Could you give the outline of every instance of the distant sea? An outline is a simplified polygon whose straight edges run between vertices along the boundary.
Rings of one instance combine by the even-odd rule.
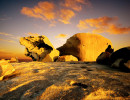
[[[34,60],[30,59],[18,59],[20,63],[21,62],[30,62]]]
[[[30,62],[34,60],[31,59],[18,59],[19,62]],[[11,60],[9,59],[4,59],[7,60]],[[0,58],[0,60],[1,60],[1,59]]]

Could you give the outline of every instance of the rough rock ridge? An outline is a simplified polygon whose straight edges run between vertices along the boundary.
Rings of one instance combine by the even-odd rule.
[[[25,46],[25,55],[31,57],[34,61],[38,61],[49,62],[54,61],[59,55],[59,51],[55,49],[49,40],[46,36],[42,35],[43,36],[33,37],[35,36],[24,37],[20,38],[20,44]]]

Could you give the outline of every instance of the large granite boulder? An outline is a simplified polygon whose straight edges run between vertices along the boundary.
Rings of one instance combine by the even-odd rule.
[[[112,44],[110,40],[102,36],[97,34],[83,33],[80,33],[76,34],[69,38],[66,43],[62,46],[58,48],[57,48],[60,52],[61,57],[63,55],[72,55],[78,58],[79,61],[96,61],[96,58],[103,52],[101,51],[105,51],[105,50],[108,46],[109,45],[113,46],[112,45]]]
[[[12,74],[15,70],[13,66],[12,65],[7,62],[9,61],[7,61],[3,59],[4,60],[0,60],[0,81],[6,76],[8,76]]]
[[[63,55],[65,56],[60,56],[57,60],[57,62],[61,62],[70,61],[77,61],[79,60],[75,57],[71,55]]]
[[[110,55],[111,63],[113,63],[118,59],[124,59],[126,63],[129,59],[130,61],[130,45],[129,47],[125,47],[118,50],[112,53],[111,57]]]
[[[122,70],[123,71],[125,71],[130,72],[130,47],[126,47],[122,48],[112,53],[110,57],[111,65],[111,67],[118,68]]]
[[[50,62],[55,60],[59,55],[59,51],[55,49],[49,40],[46,36],[42,35],[43,36],[33,37],[35,36],[24,37],[20,38],[20,44],[25,46],[26,47],[25,50],[25,55],[30,57],[34,60],[32,61],[37,61]]]
[[[111,48],[111,45],[108,45],[108,46],[104,52],[103,52],[97,57],[96,62],[100,64],[109,64],[107,65],[111,64],[110,59],[111,54],[114,52],[114,49]]]
[[[97,57],[96,62],[100,64],[109,64],[111,67],[120,69],[121,71],[130,72],[130,47],[125,47],[123,48],[122,48],[114,52],[110,52],[110,51],[114,51],[110,48],[107,52],[107,48],[105,51],[106,52],[103,52]]]

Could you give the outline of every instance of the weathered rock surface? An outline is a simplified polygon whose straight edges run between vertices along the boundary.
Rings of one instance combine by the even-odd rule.
[[[118,68],[122,70],[123,71],[125,71],[130,72],[130,61],[129,63],[130,59],[130,47],[124,47],[126,48],[122,48],[112,53],[110,57],[111,65],[111,67]]]
[[[122,48],[112,53],[106,51],[100,54],[97,59],[96,62],[100,64],[109,64],[111,67],[120,69],[121,70],[126,72],[130,72],[130,64],[129,66],[130,62],[129,63],[130,59],[130,47],[124,47],[126,48]]]
[[[0,60],[0,80],[1,80],[6,76],[11,74],[15,71],[14,67],[10,64],[9,65],[8,61],[4,60]]]
[[[20,40],[20,44],[25,46],[26,47],[25,51],[25,55],[31,57],[34,61],[38,61],[49,62],[54,61],[59,55],[59,51],[55,49],[49,40],[46,36],[42,35],[43,36],[33,37],[35,36],[26,37],[22,37]]]
[[[77,61],[79,60],[75,57],[71,55],[63,55],[65,56],[61,56],[55,61],[59,62],[72,61]]]
[[[130,69],[130,60],[129,60],[125,63],[124,64],[128,69]]]
[[[113,63],[118,59],[123,59],[127,62],[129,59],[130,61],[130,45],[129,47],[125,47],[118,50],[112,53],[111,57],[110,55],[111,63]]]
[[[80,33],[76,34],[69,38],[66,43],[62,46],[58,48],[57,48],[60,52],[61,57],[63,55],[72,55],[78,58],[80,62],[81,61],[96,61],[96,58],[109,46],[107,45],[112,45],[111,41],[106,38],[102,36],[97,34],[83,33]]]
[[[103,52],[97,57],[96,62],[99,64],[109,64],[110,62],[110,56],[109,58],[110,54],[111,53],[105,52]]]
[[[3,81],[0,81],[0,99],[3,100],[55,100],[114,100],[112,99],[119,100],[128,100],[130,97],[130,73],[120,72],[118,69],[114,69],[109,67],[105,65],[101,65],[91,62],[92,63],[84,62],[54,62],[50,63],[36,62],[29,62],[27,63],[23,62],[21,63],[11,63],[14,67],[16,69],[15,73],[11,76],[9,77],[5,77]]]
[[[105,64],[110,65],[111,64],[110,57],[111,55],[114,51],[115,50],[111,48],[111,45],[108,45],[108,46],[104,52],[103,52],[97,57],[96,62],[99,64]]]

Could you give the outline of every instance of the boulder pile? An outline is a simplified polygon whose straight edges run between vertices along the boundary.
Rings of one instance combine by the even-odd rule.
[[[77,33],[68,39],[64,45],[56,49],[54,47],[46,36],[43,36],[45,35],[34,37],[35,36],[23,37],[20,40],[20,44],[25,46],[25,55],[30,57],[34,60],[33,61],[49,62],[53,62],[55,61],[59,62],[74,61],[95,61],[99,64],[104,64],[109,65],[114,68],[118,68],[124,71],[130,71],[130,47],[128,47],[122,48],[114,52],[114,50],[112,44],[110,40],[102,36],[97,34],[83,33]],[[12,58],[11,62],[12,61],[17,61],[17,59]]]
[[[130,47],[126,47],[122,48],[112,53],[110,57],[111,65],[111,67],[118,68],[122,70],[123,71],[125,71],[130,72]]]
[[[130,72],[130,47],[125,47],[118,50],[114,52],[113,53],[113,49],[112,48],[108,46],[108,48],[104,51],[106,52],[103,52],[97,57],[96,62],[100,64],[107,64],[114,68],[117,68],[123,71]]]

